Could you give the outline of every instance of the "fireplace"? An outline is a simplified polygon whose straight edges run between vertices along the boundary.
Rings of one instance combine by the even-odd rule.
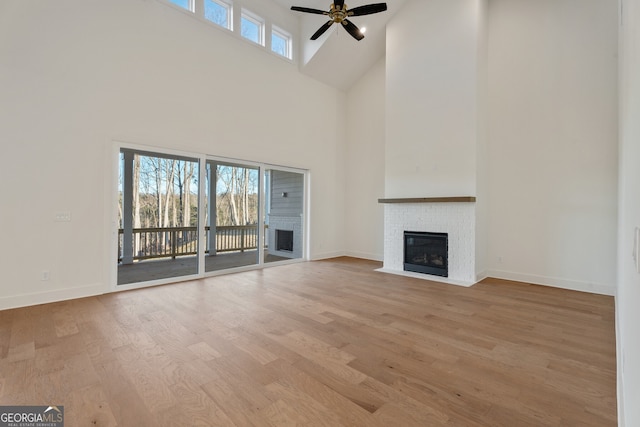
[[[404,231],[404,270],[408,271],[448,277],[448,233],[414,232]]]
[[[476,269],[476,232],[476,203],[471,202],[448,202],[384,203],[384,259],[382,272],[438,281],[450,284],[468,287],[478,282],[483,274],[477,274]],[[447,233],[447,277],[430,274],[419,274],[405,269],[405,249],[404,234],[408,231]]]
[[[294,241],[293,230],[285,230],[277,229],[275,234],[276,240],[276,251],[282,251],[293,252],[293,243]]]

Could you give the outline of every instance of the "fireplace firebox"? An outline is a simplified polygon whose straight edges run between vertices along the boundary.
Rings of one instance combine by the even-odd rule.
[[[444,277],[448,277],[448,233],[419,232],[404,231],[404,270],[414,272],[435,275]]]
[[[293,230],[283,230],[277,229],[275,234],[276,240],[276,250],[281,251],[293,252],[293,241],[294,243],[293,235]]]

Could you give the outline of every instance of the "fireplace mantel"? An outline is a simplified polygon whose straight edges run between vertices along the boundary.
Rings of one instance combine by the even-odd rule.
[[[378,199],[378,203],[441,203],[472,203],[476,201],[476,197],[470,196],[462,196],[458,197],[440,197],[418,198],[402,198],[382,199]]]

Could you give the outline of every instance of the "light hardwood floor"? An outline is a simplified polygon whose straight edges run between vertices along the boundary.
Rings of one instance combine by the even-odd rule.
[[[374,272],[379,263],[345,258],[295,264],[183,283],[0,312],[0,404],[64,405],[67,426],[384,426],[616,426],[616,394],[614,304],[611,297],[489,279],[471,289]]]

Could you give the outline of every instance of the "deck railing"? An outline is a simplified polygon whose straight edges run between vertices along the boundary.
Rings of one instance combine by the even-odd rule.
[[[198,236],[197,227],[172,227],[170,228],[135,228],[132,232],[132,237],[136,250],[133,256],[133,260],[144,260],[158,258],[174,258],[181,256],[197,254],[198,246]],[[248,225],[244,226],[215,226],[216,252],[243,252],[247,250],[255,250],[258,246],[258,225]],[[118,249],[118,261],[122,262],[123,250],[124,230],[119,228]],[[205,252],[209,253],[209,244],[208,239],[210,227],[205,227]],[[265,224],[265,232],[267,227]]]

